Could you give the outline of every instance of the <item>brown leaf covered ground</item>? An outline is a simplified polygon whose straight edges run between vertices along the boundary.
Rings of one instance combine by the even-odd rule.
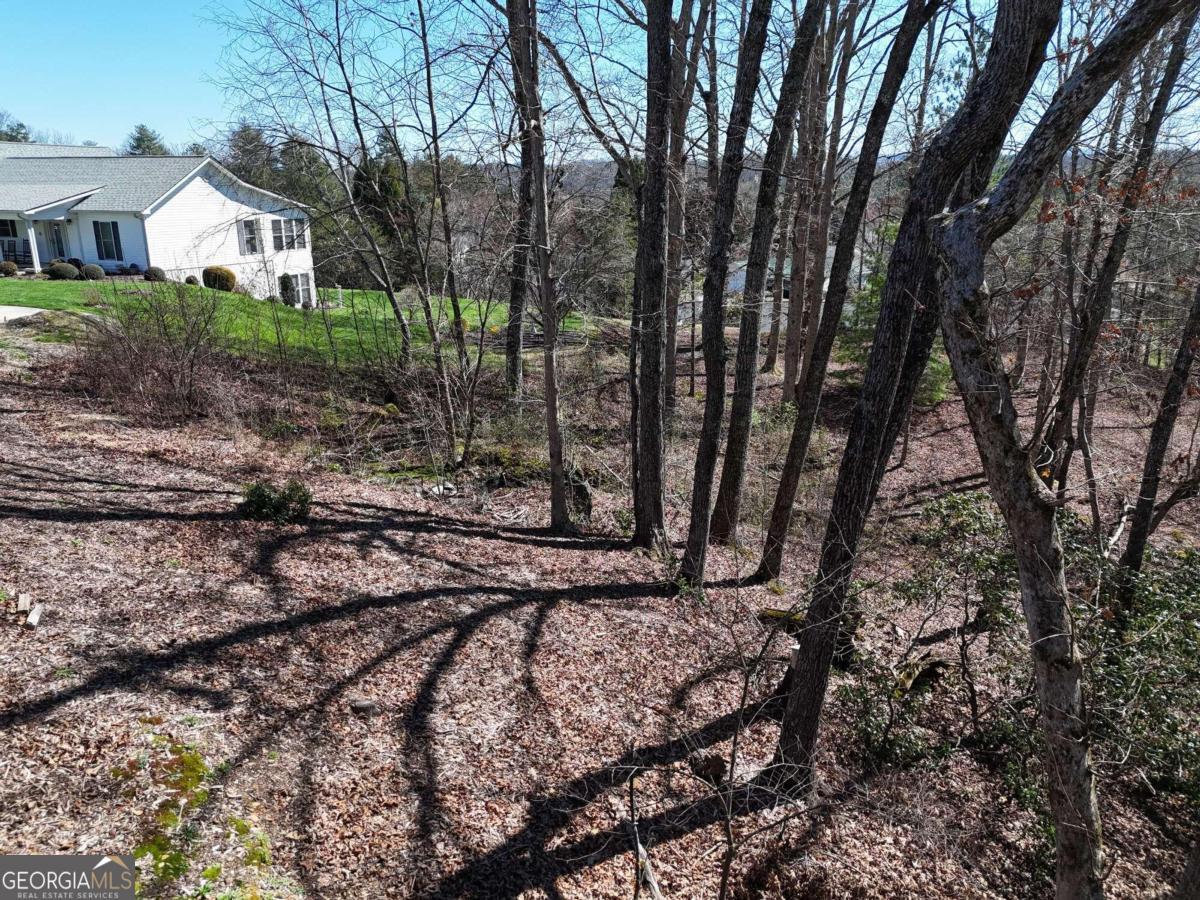
[[[417,488],[330,472],[300,446],[279,446],[232,425],[136,426],[62,388],[45,364],[68,351],[7,336],[0,350],[0,584],[7,592],[0,628],[0,853],[155,850],[140,860],[147,895],[192,896],[207,880],[230,897],[509,897],[622,898],[633,896],[629,801],[666,898],[716,897],[728,835],[738,843],[730,878],[740,897],[947,897],[1044,896],[1030,814],[1014,806],[997,779],[964,753],[908,770],[865,776],[851,764],[845,713],[834,702],[822,751],[822,796],[810,807],[795,807],[748,788],[718,795],[690,765],[707,752],[728,755],[738,722],[752,720],[739,739],[737,778],[742,783],[769,760],[776,727],[752,705],[740,715],[741,659],[758,653],[762,638],[753,610],[795,602],[812,560],[811,535],[791,560],[789,595],[732,586],[739,555],[716,553],[715,584],[703,601],[670,594],[662,561],[629,552],[611,532],[557,539],[541,530],[545,493],[538,487],[435,498]],[[1155,822],[1117,789],[1105,792],[1107,835],[1113,848],[1112,897],[1141,897],[1163,889],[1180,866],[1178,823],[1167,814]],[[918,500],[973,482],[976,460],[954,403],[920,420],[910,466],[889,478],[883,514],[898,526]],[[315,497],[306,525],[279,526],[243,521],[235,511],[242,485],[254,478],[302,475]],[[881,572],[906,565],[903,538],[875,536],[870,566]],[[40,628],[26,631],[14,609],[18,591],[48,606]],[[781,671],[777,664],[751,686],[754,701]],[[618,499],[600,494],[596,520],[603,524]],[[374,701],[374,716],[351,711],[352,700]],[[829,469],[809,488],[828,492]],[[725,831],[729,803],[741,813]]]

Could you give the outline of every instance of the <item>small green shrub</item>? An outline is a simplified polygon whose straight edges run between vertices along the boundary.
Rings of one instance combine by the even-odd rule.
[[[52,280],[77,280],[81,277],[79,269],[65,262],[52,263],[45,271],[48,277]]]
[[[198,286],[200,283],[199,279],[194,275],[188,275],[185,279],[185,284],[194,286]]]
[[[150,282],[165,282],[167,279],[165,271],[159,267],[155,266],[149,266],[146,270],[143,276],[144,280]]]
[[[0,261],[0,276],[7,277],[11,277],[17,275],[19,270],[17,266],[14,262],[7,260],[3,261]]]
[[[204,269],[202,275],[203,284],[210,289],[228,292],[234,291],[237,285],[236,274],[230,269],[219,266],[211,266]]]
[[[65,261],[74,266],[78,269],[82,270],[85,264],[83,260],[78,258],[73,257],[68,259]]]
[[[248,485],[243,492],[243,500],[239,508],[243,517],[251,520],[272,522],[278,524],[293,524],[303,521],[308,517],[311,505],[311,493],[299,479],[291,478],[282,489],[278,489],[268,481],[260,480]]]
[[[295,280],[289,273],[285,273],[279,277],[280,297],[283,303],[292,307],[296,306],[297,298]]]
[[[132,275],[137,275],[142,273],[141,267],[136,263],[130,263],[128,266],[129,273]]]
[[[105,279],[106,274],[103,268],[94,264],[84,265],[81,271],[83,278],[87,280],[94,281]]]

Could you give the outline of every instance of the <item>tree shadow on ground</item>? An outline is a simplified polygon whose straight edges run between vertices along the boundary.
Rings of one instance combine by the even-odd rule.
[[[472,564],[426,554],[416,545],[421,535],[449,535],[498,543],[494,553],[503,555],[507,544],[531,545],[570,552],[609,549],[624,542],[593,536],[555,536],[539,529],[496,526],[488,523],[355,502],[315,504],[316,514],[302,527],[255,526],[256,544],[241,573],[227,579],[228,588],[252,574],[265,581],[270,603],[252,620],[164,649],[141,648],[97,653],[79,683],[8,704],[0,712],[0,729],[34,726],[56,716],[64,706],[110,691],[175,694],[219,711],[231,708],[237,688],[211,688],[199,683],[193,667],[237,673],[239,649],[258,646],[283,657],[291,647],[308,645],[326,678],[318,691],[302,704],[263,703],[263,725],[250,733],[213,779],[221,785],[285,734],[298,735],[310,749],[301,762],[299,799],[291,807],[309,862],[322,856],[312,780],[327,743],[328,722],[354,687],[394,660],[432,641],[443,641],[405,709],[396,711],[404,764],[414,789],[418,851],[434,860],[437,829],[444,815],[435,725],[439,691],[463,652],[489,623],[504,618],[525,629],[519,652],[525,665],[522,685],[528,694],[537,694],[533,665],[549,617],[561,606],[642,607],[647,600],[668,597],[670,585],[657,582],[606,582],[556,587],[497,584],[495,574]],[[560,843],[577,814],[609,789],[625,784],[638,771],[679,762],[698,750],[732,737],[758,710],[735,711],[679,737],[636,749],[561,786],[553,795],[530,802],[528,824],[496,849],[470,861],[456,873],[432,872],[424,896],[514,897],[534,886],[558,897],[557,880],[632,850],[621,834],[599,834]],[[0,516],[46,522],[192,522],[219,525],[236,520],[233,490],[192,488],[83,475],[47,465],[4,462],[0,467]],[[388,593],[360,593],[337,602],[297,609],[288,581],[277,570],[284,552],[313,549],[329,540],[432,559],[472,578],[470,583],[437,585]],[[742,785],[659,812],[639,824],[644,843],[669,840],[722,820],[778,804],[779,795],[765,787]],[[439,605],[433,621],[401,616],[384,646],[349,672],[319,646],[323,626],[363,622],[365,616],[413,610],[430,601]],[[300,866],[308,897],[340,896],[321,885],[308,866]],[[200,814],[216,819],[218,803]]]

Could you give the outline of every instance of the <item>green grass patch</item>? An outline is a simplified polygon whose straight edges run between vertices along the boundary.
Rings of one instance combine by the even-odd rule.
[[[382,291],[341,291],[341,308],[304,310],[232,293],[220,295],[220,331],[239,353],[268,357],[284,357],[299,362],[357,364],[398,358],[402,336],[390,304]],[[0,305],[33,307],[82,314],[104,314],[105,309],[128,299],[151,286],[125,281],[72,282],[9,278],[0,280]],[[476,338],[481,327],[498,336],[505,324],[508,310],[501,304],[488,305],[465,299],[459,302],[469,339]],[[431,343],[422,311],[406,310],[416,354]],[[434,306],[435,325],[448,343],[451,318],[450,302],[442,297]],[[587,327],[583,317],[574,313],[567,317],[562,330],[573,331]],[[337,289],[320,289],[321,297],[337,302]]]

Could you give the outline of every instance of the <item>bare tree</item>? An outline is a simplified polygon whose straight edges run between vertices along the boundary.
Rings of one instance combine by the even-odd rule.
[[[761,580],[776,578],[780,572],[795,496],[818,411],[826,371],[849,289],[849,282],[859,230],[866,210],[886,129],[902,85],[915,44],[937,4],[920,0],[908,0],[866,127],[840,227],[823,310],[811,357],[812,361],[800,395],[796,417],[773,503],[761,562],[754,577]],[[793,279],[793,301],[798,289]],[[797,265],[793,260],[793,277]]]
[[[526,132],[522,138],[522,145],[529,148],[530,169],[529,178],[532,190],[532,233],[538,292],[544,334],[543,355],[543,385],[550,466],[551,508],[550,524],[553,531],[564,531],[570,528],[570,521],[560,419],[557,362],[557,348],[559,311],[550,244],[543,112],[539,86],[536,0],[507,0],[511,47],[514,58],[513,64],[517,77],[514,87],[521,108],[520,119]]]
[[[944,338],[990,489],[1013,537],[1046,747],[1050,806],[1054,816],[1057,858],[1056,895],[1061,898],[1103,897],[1103,848],[1082,682],[1082,665],[1074,636],[1056,513],[1060,504],[1040,480],[1031,455],[1036,452],[1023,437],[1003,363],[990,327],[989,292],[984,280],[984,254],[1023,215],[1078,128],[1133,57],[1176,13],[1197,9],[1197,0],[1146,0],[1133,7],[1063,85],[996,187],[982,201],[958,209],[939,235],[946,266],[942,320]]]
[[[712,486],[725,399],[724,297],[738,184],[741,178],[746,140],[759,80],[771,5],[769,0],[754,0],[750,8],[738,61],[738,69],[722,158],[706,264],[703,299],[703,335],[706,388],[704,414],[695,463],[690,523],[685,554],[680,571],[681,579],[698,586],[702,584],[707,550]],[[805,10],[804,29],[814,32],[820,15],[821,0],[813,0]],[[811,37],[806,51],[799,28],[792,54],[796,66],[806,65]]]

